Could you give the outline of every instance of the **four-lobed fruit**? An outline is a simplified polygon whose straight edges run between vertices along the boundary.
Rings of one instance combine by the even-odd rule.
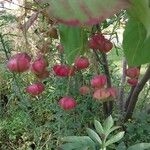
[[[112,88],[108,88],[107,90],[110,94],[110,97],[115,98],[117,98],[118,92],[116,88],[114,87],[110,87]]]
[[[101,34],[96,34],[92,36],[89,40],[89,47],[92,49],[101,49],[103,44],[103,42],[105,39],[103,35]]]
[[[23,52],[21,53],[19,53],[15,55],[10,58],[7,64],[7,68],[12,72],[18,73],[22,73],[26,71],[30,68],[30,63],[31,59],[29,55],[27,53]]]
[[[41,57],[38,58],[32,63],[31,67],[31,71],[36,74],[42,74],[45,70],[48,64],[47,63],[45,59],[44,58],[44,57],[39,56]]]
[[[102,52],[106,53],[110,51],[113,47],[113,45],[111,41],[105,38],[102,34],[99,33],[94,35],[89,39],[89,47],[92,49],[97,49]]]
[[[62,109],[66,110],[70,110],[76,107],[77,103],[76,102],[72,97],[66,96],[64,97],[59,100],[59,104]]]
[[[131,78],[138,78],[140,74],[140,69],[136,67],[131,67],[133,68],[128,68],[126,71],[126,75]]]
[[[107,77],[104,75],[97,75],[93,77],[91,81],[91,86],[94,88],[103,88],[107,81]]]
[[[54,65],[53,69],[54,73],[58,76],[63,77],[73,76],[75,74],[75,70],[74,67],[71,67],[67,65],[63,64],[57,64],[55,65]]]
[[[79,91],[81,95],[85,95],[89,93],[90,91],[89,87],[87,86],[83,86],[81,87],[80,87]]]
[[[129,85],[134,86],[136,86],[138,83],[138,79],[132,78],[133,79],[128,79],[127,81]]]
[[[111,96],[109,91],[107,89],[101,88],[102,89],[98,89],[94,92],[93,97],[94,99],[99,100],[105,100]]]
[[[79,70],[85,69],[90,66],[88,65],[90,64],[88,58],[84,57],[78,57],[77,59],[76,57],[75,63],[76,64],[74,64],[78,71]]]
[[[26,88],[26,92],[32,95],[32,96],[36,96],[39,95],[44,91],[45,87],[43,83],[39,82],[38,83],[34,83],[30,85]]]
[[[103,48],[99,49],[101,51],[106,53],[110,51],[113,47],[113,45],[111,41],[106,39],[105,40],[103,44]]]

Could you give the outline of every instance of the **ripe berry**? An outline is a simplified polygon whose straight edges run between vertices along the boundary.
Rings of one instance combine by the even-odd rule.
[[[78,57],[75,61],[75,67],[79,70],[87,68],[89,66],[89,62],[88,58],[84,57]]]
[[[126,75],[131,78],[135,78],[139,77],[140,73],[140,72],[139,68],[135,67],[131,68],[128,68],[126,71]]]
[[[54,66],[53,69],[53,70],[57,76],[63,77],[67,77],[69,75],[69,71],[70,71],[67,65],[59,64],[58,64]]]
[[[31,67],[31,71],[36,74],[42,74],[45,70],[47,66],[48,65],[46,61],[43,57],[40,57],[38,58],[33,62]]]
[[[89,93],[90,90],[89,87],[85,86],[82,86],[82,88],[81,86],[79,90],[81,95],[85,95]]]
[[[132,86],[136,86],[138,82],[138,79],[136,79],[132,78],[134,79],[129,79],[127,80],[128,84]]]
[[[39,82],[40,83],[35,83],[31,85],[26,88],[26,92],[34,96],[36,96],[42,93],[44,90],[45,89],[44,84]]]
[[[59,104],[62,109],[66,110],[70,110],[76,107],[77,103],[76,102],[72,97],[66,96],[64,97],[59,100]]]
[[[104,87],[105,83],[106,85],[107,79],[105,75],[96,75],[96,77],[95,75],[91,81],[91,86],[95,88],[100,88]]]
[[[30,57],[27,53],[23,52],[24,53],[19,53],[15,55],[10,58],[7,64],[7,68],[12,72],[21,73],[27,71],[29,69],[30,65],[31,58]]]
[[[93,99],[94,98],[98,100],[104,100],[110,97],[110,92],[108,90],[104,89],[99,89],[95,91],[93,95]]]

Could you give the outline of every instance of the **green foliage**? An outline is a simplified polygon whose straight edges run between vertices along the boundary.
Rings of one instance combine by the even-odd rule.
[[[17,51],[28,51],[30,56],[35,56],[41,50],[46,49],[49,51],[42,54],[46,56],[49,63],[48,69],[50,72],[50,77],[42,81],[45,85],[45,92],[37,97],[33,97],[25,93],[25,88],[31,83],[39,81],[30,71],[22,74],[11,74],[6,68],[6,58],[1,58],[0,71],[0,80],[2,78],[0,85],[0,114],[1,118],[0,127],[0,149],[5,150],[20,150],[31,149],[31,144],[35,145],[37,150],[50,150],[59,149],[63,141],[62,149],[67,150],[73,149],[82,150],[98,150],[101,148],[106,149],[125,150],[131,145],[141,142],[143,143],[132,146],[129,150],[137,149],[137,147],[145,148],[149,148],[150,134],[148,116],[144,120],[145,115],[141,115],[131,122],[127,124],[127,133],[124,140],[125,144],[120,144],[116,147],[120,139],[124,136],[124,132],[116,132],[121,126],[114,126],[114,119],[110,116],[106,119],[103,124],[94,119],[94,131],[92,122],[93,118],[103,119],[103,111],[102,104],[92,99],[93,88],[90,88],[91,93],[83,96],[79,92],[79,88],[84,85],[90,86],[90,81],[93,75],[99,72],[103,74],[105,65],[102,61],[102,55],[97,51],[100,61],[98,62],[93,51],[88,49],[88,45],[87,41],[92,32],[98,32],[98,26],[90,27],[73,27],[62,25],[57,26],[43,9],[49,6],[45,5],[34,25],[25,33],[18,33],[18,25],[15,30],[15,21],[20,24],[32,22],[32,10],[27,10],[27,13],[18,18],[10,14],[5,13],[0,15],[0,50],[1,56],[8,57]],[[129,12],[131,18],[128,23],[125,30],[123,46],[125,51],[126,56],[130,65],[138,65],[149,62],[150,56],[148,51],[149,47],[149,39],[148,35],[149,31],[149,20],[145,19],[149,12],[146,0],[142,1],[133,0],[133,3],[140,2],[132,7]],[[59,63],[73,64],[75,57],[86,54],[91,61],[89,70],[77,71],[74,77],[66,78],[56,77],[53,73],[52,68],[54,64]],[[79,19],[83,23],[89,19],[87,14],[79,6],[81,0],[67,0],[72,9],[66,9],[65,5],[60,5],[60,0],[51,1],[55,10],[54,15],[63,19]],[[122,4],[123,0],[98,0],[83,0],[95,17],[98,17],[104,14],[104,19],[112,15],[117,11],[115,8],[116,4]],[[124,55],[122,49],[117,49],[113,56],[114,48],[111,53],[107,53],[108,57],[109,68],[113,86],[120,87],[121,71],[120,63],[121,59]],[[106,20],[100,25],[99,29],[111,39],[117,38],[115,31],[119,28],[123,29],[124,23],[126,19],[126,10],[119,14],[115,15],[113,19]],[[69,111],[65,111],[58,106],[58,100],[65,95],[71,96],[76,100],[78,105],[75,109]],[[48,33],[49,29],[55,26],[61,39],[52,39]],[[56,45],[60,42],[64,47],[64,53],[57,50]],[[126,97],[129,90],[129,86],[124,85],[126,91],[125,95]],[[114,107],[114,113],[118,112],[118,108]],[[126,5],[119,5],[119,9]],[[10,32],[8,26],[12,24]],[[61,142],[60,137],[65,137]],[[37,3],[35,9],[39,9]],[[118,102],[114,102],[114,106],[116,106]],[[88,136],[78,136],[85,135],[86,131]],[[102,8],[106,8],[105,12]],[[69,13],[73,11],[75,13]],[[22,38],[24,34],[25,38]]]
[[[129,10],[128,11],[130,16],[138,21],[143,24],[147,32],[146,35],[146,37],[149,37],[150,35],[150,19],[149,21],[150,15],[150,7],[148,6],[150,6],[149,2],[150,4],[149,0],[141,0],[143,1],[139,0],[131,0],[131,5]]]
[[[136,149],[141,150],[145,150],[150,148],[150,143],[141,143],[134,145],[128,148],[127,150],[138,150]]]
[[[150,62],[150,50],[149,52],[150,46],[149,42],[150,40],[150,22],[149,17],[150,19],[150,13],[149,0],[132,0],[131,3],[131,5],[128,11],[130,17],[125,29],[123,41],[123,46],[128,62],[130,66],[136,66]]]
[[[114,135],[113,135],[108,139],[107,139],[111,131],[118,129],[118,127],[114,126],[114,122],[111,116],[110,116],[104,121],[104,125],[102,126],[100,122],[96,120],[94,121],[94,125],[96,129],[96,132],[93,130],[89,128],[87,128],[88,137],[87,135],[85,141],[85,136],[73,136],[67,137],[66,136],[65,141],[62,142],[67,142],[61,147],[65,150],[81,149],[79,148],[81,147],[86,150],[89,148],[92,150],[102,149],[102,150],[111,145],[117,142],[124,137],[124,132],[120,132]],[[87,140],[88,138],[89,142]],[[113,130],[112,129],[113,127]],[[109,131],[109,134],[108,133]]]
[[[84,53],[86,49],[87,40],[87,36],[86,31],[83,31],[85,30],[79,27],[69,27],[64,25],[60,25],[59,29],[60,31],[60,40],[62,44],[64,47],[65,54],[67,62],[70,64],[72,64],[74,61],[76,56],[80,56],[79,55]]]
[[[150,143],[139,143],[129,147],[128,149],[123,142],[121,143],[120,143],[116,149],[117,150],[146,150],[147,149],[148,150],[150,147]]]
[[[73,136],[69,136],[71,137],[65,137],[61,140],[64,142],[70,142],[65,144],[62,146],[62,149],[67,150],[73,150],[71,149],[80,150],[86,150],[91,149],[96,150],[95,145],[95,143],[87,136],[81,136],[83,137],[77,136],[79,137]]]
[[[149,142],[150,140],[150,125],[149,127],[150,121],[150,115],[145,112],[138,112],[134,115],[133,119],[129,122],[127,122],[126,127],[127,128],[126,131],[127,131],[125,137],[124,142],[125,140],[128,146],[135,144],[133,143],[145,142]]]
[[[10,23],[14,23],[16,20],[15,21],[16,17],[17,16],[7,13],[2,14],[4,13],[0,14],[0,28],[1,28],[5,26]]]
[[[143,25],[143,24],[135,20],[130,18],[126,26],[124,34],[123,42],[123,46],[125,54],[127,58],[128,62],[130,66],[137,66],[142,64],[149,63],[150,61],[150,50],[149,52],[150,47],[149,40],[150,42],[150,37],[147,38],[147,34],[146,30]]]
[[[26,131],[26,130],[30,124],[31,122],[30,118],[26,112],[20,110],[16,110],[13,114],[10,114],[10,117],[5,120],[4,119],[1,123],[0,129],[2,130],[6,130],[8,135],[15,136],[21,134]]]

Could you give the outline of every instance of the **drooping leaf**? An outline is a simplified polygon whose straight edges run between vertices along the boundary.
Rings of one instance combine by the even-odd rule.
[[[130,0],[131,4],[131,6],[128,11],[131,17],[132,17],[143,24],[147,31],[147,37],[149,37],[150,33],[150,18],[149,20],[150,16],[150,6],[149,8],[150,4],[150,1],[148,0]]]
[[[47,11],[51,18],[52,15],[60,21],[66,24],[73,25],[89,24],[91,25],[96,24],[100,22],[120,11],[120,10],[125,8],[128,7],[129,3],[128,1],[124,0],[82,0],[44,0],[42,4],[47,3],[49,4],[49,7],[47,7]],[[34,0],[37,2],[42,3],[38,0]]]
[[[73,63],[76,56],[84,53],[86,48],[87,38],[86,32],[81,28],[79,27],[69,27],[64,25],[60,25],[59,29],[60,33],[60,36],[61,42],[64,47],[65,55],[68,63],[71,64]]]
[[[119,141],[119,140],[123,138],[125,132],[123,131],[121,132],[120,132],[110,138],[105,144],[106,148],[109,144],[110,145]]]
[[[135,20],[130,18],[126,26],[124,34],[123,43],[123,47],[125,54],[127,58],[128,64],[131,66],[138,66],[142,64],[149,63],[150,61],[150,37],[147,38],[146,30],[143,25],[143,24]]]
[[[147,149],[148,150],[150,147],[150,143],[140,143],[135,145],[134,145],[128,148],[127,150],[146,150]]]
[[[93,130],[89,128],[86,129],[89,136],[92,140],[99,144],[102,144],[102,141],[98,134]]]

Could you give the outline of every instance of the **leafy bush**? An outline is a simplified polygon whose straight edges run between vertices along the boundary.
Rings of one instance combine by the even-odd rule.
[[[133,119],[132,119],[125,124],[126,128],[126,132],[125,139],[127,145],[131,145],[135,143],[144,142],[149,142],[150,140],[150,114],[147,114],[147,112],[137,112],[133,117]]]

